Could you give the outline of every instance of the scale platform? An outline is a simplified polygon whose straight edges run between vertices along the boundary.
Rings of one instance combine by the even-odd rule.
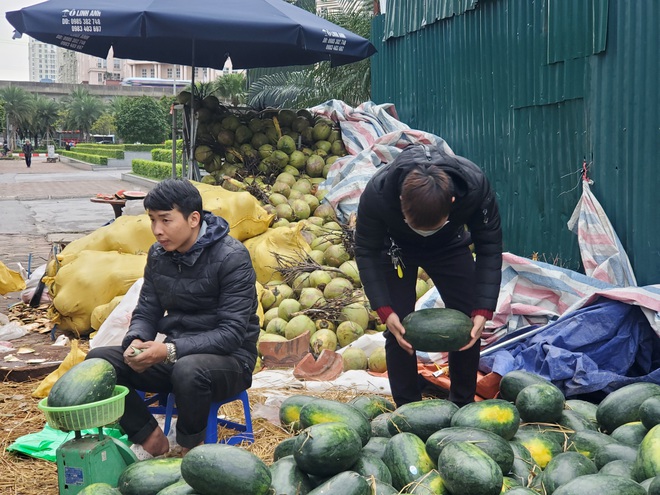
[[[112,437],[104,435],[102,427],[115,422],[124,414],[124,398],[129,391],[126,387],[116,386],[112,397],[98,402],[70,407],[49,407],[45,398],[37,406],[43,411],[50,426],[65,431],[75,431],[75,437],[61,445],[56,452],[59,491],[60,495],[75,495],[87,486],[96,483],[106,483],[116,488],[120,474],[125,468],[137,460],[132,451],[120,441]],[[99,428],[98,435],[82,435],[81,430]]]

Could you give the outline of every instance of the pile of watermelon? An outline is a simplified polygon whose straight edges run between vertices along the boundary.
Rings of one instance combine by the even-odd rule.
[[[445,399],[429,399],[396,407],[387,398],[364,394],[346,402],[295,394],[282,401],[279,413],[281,423],[294,434],[276,445],[270,465],[243,448],[218,444],[195,447],[182,459],[157,459],[139,462],[128,467],[119,480],[118,491],[123,495],[212,495],[228,493],[235,495],[384,495],[401,493],[423,495],[495,495],[499,494],[588,495],[660,495],[660,385],[637,382],[611,393],[598,405],[577,399],[566,400],[560,390],[542,377],[523,371],[513,371],[502,378],[499,398],[476,402],[460,408]]]

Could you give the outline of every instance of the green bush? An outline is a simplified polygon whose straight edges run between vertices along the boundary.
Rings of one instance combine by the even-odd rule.
[[[167,162],[171,163],[172,157],[171,150],[165,149],[157,148],[151,150],[152,160],[162,162]],[[176,155],[176,163],[182,163],[182,150],[177,150]]]
[[[104,156],[83,153],[79,153],[70,151],[59,151],[60,155],[72,158],[81,161],[93,164],[102,165],[107,165],[108,158]]]
[[[122,159],[124,158],[124,151],[121,149],[114,149],[108,148],[104,145],[97,146],[76,146],[72,152],[77,153],[87,154],[101,156],[109,158]]]
[[[163,148],[166,146],[163,144],[125,144],[124,147],[125,151],[138,152],[149,152],[155,148]],[[171,150],[171,143],[170,148]]]
[[[178,150],[182,150],[183,148],[183,139],[177,139],[176,144],[176,149]],[[164,146],[165,148],[170,149],[171,149],[172,145],[172,140],[170,139],[165,141]]]
[[[148,178],[158,180],[168,179],[172,177],[172,163],[136,159],[135,158],[132,162],[132,172],[137,175]],[[182,177],[182,166],[178,163],[176,166],[176,171],[177,177]]]
[[[79,143],[73,148],[78,149],[85,149],[83,150],[92,149],[104,149],[123,150],[125,145],[121,144],[109,144],[87,143]]]

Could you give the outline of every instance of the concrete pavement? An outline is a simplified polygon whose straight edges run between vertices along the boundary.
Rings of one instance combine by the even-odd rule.
[[[113,194],[120,189],[148,191],[151,185],[148,181],[126,178],[126,170],[81,170],[63,162],[47,163],[46,157],[33,157],[31,168],[27,168],[23,160],[0,160],[0,261],[15,271],[19,262],[27,269],[31,253],[31,269],[47,262],[53,243],[66,242],[84,236],[115,218],[111,205],[91,203],[90,199],[98,193]],[[5,312],[6,307],[18,301],[18,293],[0,297],[0,312]]]

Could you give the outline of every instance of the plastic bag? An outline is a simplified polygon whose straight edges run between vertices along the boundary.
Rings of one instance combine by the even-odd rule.
[[[90,341],[90,349],[98,347],[120,345],[129,327],[133,311],[137,304],[144,279],[140,277],[131,287],[101,325],[95,335]]]
[[[16,322],[10,322],[0,327],[0,341],[8,341],[16,339],[22,337],[27,334],[27,330]]]
[[[70,369],[84,360],[87,354],[78,348],[78,340],[71,340],[71,349],[63,361],[57,369],[52,372],[45,378],[41,382],[32,394],[32,397],[39,398],[47,397],[52,387],[57,380]]]

